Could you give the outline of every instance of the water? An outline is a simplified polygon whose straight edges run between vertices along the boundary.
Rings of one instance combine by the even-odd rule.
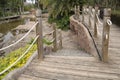
[[[0,33],[4,34],[5,35],[9,32],[11,32],[11,30],[21,24],[23,24],[23,20],[17,20],[12,22],[0,24]]]
[[[4,40],[1,42],[0,43],[0,47],[5,46],[2,44],[6,43],[12,39],[15,35],[14,34],[16,33],[11,30],[15,28],[19,25],[22,24],[23,24],[23,20],[17,20],[12,22],[0,24],[0,33],[2,33],[4,35],[2,39]],[[0,53],[1,53],[1,52],[0,51]]]

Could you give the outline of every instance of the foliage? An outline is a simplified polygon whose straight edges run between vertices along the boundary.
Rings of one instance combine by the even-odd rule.
[[[71,9],[73,9],[75,5],[83,5],[85,2],[85,0],[71,0],[73,1],[69,0],[40,0],[41,2],[41,4],[42,2],[45,8],[47,7],[49,11],[51,17],[52,15],[53,18],[57,18],[59,16],[68,16],[69,14],[70,12],[71,14]]]
[[[69,16],[73,13],[72,9],[73,9],[75,5],[81,5],[82,6],[85,2],[85,0],[40,0],[40,4],[43,4],[44,8],[47,8],[50,15],[49,20],[50,22],[54,21],[52,22],[56,22],[59,27],[59,28],[63,29],[67,29],[68,28],[69,20]]]
[[[18,48],[20,49],[14,51],[10,53],[4,57],[2,57],[4,58],[0,57],[0,73],[2,71],[16,61],[23,53],[21,52],[25,52],[25,51],[30,45],[34,40],[32,37],[31,40],[29,43],[29,44],[22,48]],[[0,80],[4,78],[9,72],[17,68],[19,68],[23,66],[34,52],[36,51],[37,47],[37,46],[35,43],[33,46],[25,56],[14,66],[9,70],[2,75],[0,75]],[[52,45],[50,44],[54,43],[44,38],[43,39],[43,43],[47,45]]]
[[[69,20],[69,16],[64,16],[59,20],[58,21],[56,20],[57,25],[58,23],[58,28],[62,29],[63,30],[68,30],[69,26],[69,22],[70,24]]]
[[[28,42],[28,44],[32,44],[34,40],[34,38],[31,38],[30,42]],[[34,44],[35,44],[35,43],[34,42]]]
[[[49,23],[56,22],[57,25],[59,26],[57,27],[63,30],[68,30],[69,28],[69,22],[70,24],[69,20],[69,16],[64,16],[62,17],[57,20],[58,19],[49,18],[48,22],[49,20]]]
[[[43,43],[47,45],[52,45],[50,44],[54,43],[44,38],[43,39]]]
[[[23,11],[24,4],[24,0],[0,0],[0,4],[1,12],[2,14],[0,16],[4,17],[5,16],[9,16],[5,14],[8,12],[11,14],[12,12],[13,15],[18,14],[22,13],[20,12]]]
[[[17,50],[12,52],[5,57],[4,58],[0,58],[0,72],[9,66],[17,60],[23,53],[21,52],[25,52],[25,51],[29,46],[30,45],[26,45],[26,46]],[[4,78],[8,73],[16,68],[19,68],[23,66],[27,61],[32,54],[32,52],[33,54],[35,50],[36,52],[37,47],[35,43],[34,45],[26,55],[14,66],[9,70],[2,75],[0,76],[0,80]]]
[[[24,6],[24,11],[30,11],[31,9],[31,8],[35,7],[31,4]]]

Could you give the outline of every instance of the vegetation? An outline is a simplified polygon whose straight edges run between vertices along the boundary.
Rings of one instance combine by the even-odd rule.
[[[17,50],[12,52],[5,57],[1,58],[0,59],[0,72],[9,66],[17,60],[23,53],[21,52],[25,52],[25,51],[29,46],[30,45],[26,45],[26,46]],[[26,55],[14,66],[9,70],[2,75],[0,75],[0,80],[4,78],[9,72],[17,68],[19,68],[23,66],[27,61],[31,55],[35,52],[37,48],[36,44],[34,44],[34,45]]]
[[[73,14],[73,10],[71,9],[73,9],[75,5],[81,5],[82,6],[85,2],[85,0],[71,0],[73,1],[69,0],[61,0],[63,1],[59,0],[40,0],[40,4],[43,4],[43,8],[47,8],[50,15],[49,18],[49,22],[56,22],[59,27],[59,28],[63,29],[67,29],[68,28],[69,20],[69,16]]]
[[[54,43],[44,38],[43,39],[43,43],[47,45],[52,45],[50,44]]]
[[[33,43],[34,39],[32,38],[30,42],[24,47],[23,48],[19,48],[19,49],[14,51],[10,53],[4,57],[2,58],[1,56],[0,61],[1,64],[0,65],[0,72],[7,68],[9,66],[17,60],[23,53],[21,52],[25,52],[25,51],[30,45],[31,44]],[[0,75],[0,80],[4,78],[9,72],[17,68],[19,68],[23,66],[34,52],[36,51],[37,47],[37,46],[35,43],[33,46],[25,56],[14,66],[9,70],[2,75]],[[54,42],[51,42],[48,40],[44,38],[43,41],[43,43],[47,45],[50,45]]]
[[[24,5],[24,1],[26,0],[0,0],[0,17],[3,17],[10,16],[18,14],[22,14],[22,12],[27,11],[31,10],[30,9],[35,7],[35,5],[34,4],[30,4]]]
[[[49,22],[56,22],[59,28],[64,29],[68,29],[69,23],[69,18],[73,13],[74,15],[74,10],[73,10],[75,5],[80,5],[81,8],[84,4],[91,5],[97,5],[101,7],[111,7],[114,11],[111,13],[115,16],[116,15],[120,15],[120,0],[39,0],[40,5],[43,9],[47,9],[49,13],[50,17],[49,15]],[[3,17],[12,15],[21,14],[22,11],[26,10],[30,10],[30,8],[34,7],[31,5],[24,7],[24,0],[0,0],[0,17]],[[22,55],[21,51],[22,52],[24,52],[33,41],[33,38],[32,40],[29,44],[24,47],[10,53],[10,54],[3,58],[0,58],[0,73],[3,70],[18,59],[18,57]],[[36,44],[34,44],[34,45],[31,49],[26,55],[23,59],[22,59],[13,67],[8,71],[2,75],[0,76],[0,80],[7,74],[11,71],[16,68],[18,68],[24,65],[28,59],[36,49]],[[45,39],[43,39],[43,42],[48,45],[50,45],[53,43]],[[4,28],[0,29],[0,30],[4,30],[2,29]]]
[[[73,12],[74,14],[73,9],[75,5],[80,5],[81,8],[83,6],[81,5],[87,4],[85,5],[90,5],[94,6],[97,5],[101,7],[110,7],[115,10],[120,8],[120,0],[39,0],[40,5],[44,5],[43,6],[42,8],[45,9],[47,8],[50,15],[49,18],[49,22],[56,22],[59,27],[59,28],[64,29],[68,29],[69,23],[69,16],[73,14]]]
[[[75,5],[80,5],[82,8],[82,5],[86,4],[89,5],[97,5],[101,7],[110,7],[114,10],[119,10],[120,8],[120,0],[36,0],[39,1],[40,5],[41,8],[45,9],[47,8],[49,12],[50,16],[49,17],[49,22],[56,22],[59,27],[59,28],[64,29],[65,27],[65,30],[67,26],[68,28],[69,20],[68,22],[69,16],[73,14],[73,9]],[[0,0],[0,16],[8,16],[17,14],[21,14],[21,12],[23,12],[25,10],[29,10],[34,7],[39,7],[38,4],[34,5],[32,5],[24,6],[24,0]]]
[[[3,16],[8,16],[18,14],[22,13],[20,12],[23,11],[24,1],[25,0],[0,0],[0,16],[5,17]]]

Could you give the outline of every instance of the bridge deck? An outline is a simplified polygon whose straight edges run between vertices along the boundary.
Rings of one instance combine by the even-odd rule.
[[[120,61],[120,60],[119,56],[120,56],[120,27],[114,24],[112,24],[112,26],[110,28],[110,35],[109,39],[110,37],[109,44],[109,52],[108,50],[109,58],[109,62],[113,61],[116,62],[116,60],[116,59],[119,59],[119,60],[117,60],[118,61]],[[98,27],[98,37],[93,39],[95,40],[95,41],[99,50],[100,51],[101,51],[102,41],[102,36],[103,24],[99,24]],[[94,31],[93,26],[94,26],[92,21],[92,28],[90,28],[90,30],[93,36],[93,29]],[[88,21],[87,17],[85,17],[86,19],[85,18],[86,22],[85,20],[86,24]]]
[[[82,51],[79,51],[79,48],[74,48],[77,46],[75,40],[76,39],[74,34],[73,33],[74,37],[65,37],[72,34],[70,33],[72,32],[67,33],[67,32],[64,33],[67,35],[64,35],[63,44],[64,49],[61,50],[56,53],[52,53],[48,55],[46,55],[44,61],[41,62],[37,59],[33,60],[29,66],[25,71],[23,74],[22,73],[18,79],[19,80],[120,80],[120,43],[120,31],[119,33],[120,27],[118,27],[113,24],[111,28],[110,39],[109,56],[109,62],[107,63],[100,62],[100,61],[95,59],[95,58],[88,54]],[[101,39],[99,36],[99,39],[95,39],[96,42],[98,47],[102,46],[101,45]],[[98,28],[99,32],[102,32],[102,28],[100,25]],[[101,36],[101,34],[98,35]],[[92,29],[91,30],[92,32]]]

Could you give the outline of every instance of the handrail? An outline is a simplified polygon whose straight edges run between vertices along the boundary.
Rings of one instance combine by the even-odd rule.
[[[0,51],[4,50],[15,45],[25,38],[25,37],[33,30],[34,26],[35,28],[38,23],[37,21],[33,26],[24,36],[14,43],[10,45],[0,49]]]
[[[86,27],[87,25],[86,26],[85,22],[82,23],[84,24],[87,29],[93,41],[93,43],[96,49],[99,59],[102,60],[101,56],[98,49],[97,44],[96,44],[94,39],[91,33],[91,32],[88,27]],[[94,12],[89,11],[88,15],[90,15],[90,18],[93,18],[97,16],[98,22],[100,23],[99,17],[95,14],[94,13]],[[91,22],[91,19],[90,20]],[[97,23],[96,22],[96,24],[97,24]]]
[[[52,30],[52,31],[43,35],[44,38],[45,36],[53,34],[53,32],[56,30]]]
[[[94,17],[93,13],[90,11],[89,10],[90,17]]]
[[[98,16],[98,14],[96,14],[97,20],[102,26],[103,24],[100,20]]]
[[[17,62],[21,60],[28,52],[37,40],[39,36],[40,35],[36,36],[34,40],[27,50],[18,58],[15,62],[8,67],[2,71],[1,70],[0,75],[4,74],[4,73],[14,66]]]

